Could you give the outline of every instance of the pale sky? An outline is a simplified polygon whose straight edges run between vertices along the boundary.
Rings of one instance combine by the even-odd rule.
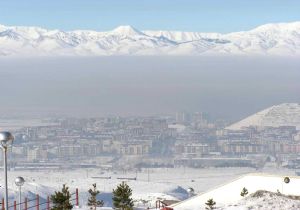
[[[294,0],[206,0],[53,0],[49,1],[33,0],[19,1],[21,0],[10,0],[8,1],[0,1],[0,24],[7,25],[14,25],[37,26],[52,29],[70,30],[79,29],[89,29],[101,31],[110,30],[120,25],[131,25],[136,28],[142,30],[150,29],[194,31],[209,32],[231,32],[235,31],[248,30],[260,25],[270,23],[300,21],[300,1]]]

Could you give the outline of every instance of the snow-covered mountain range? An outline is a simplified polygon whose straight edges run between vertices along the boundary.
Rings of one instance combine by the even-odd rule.
[[[284,103],[282,104],[276,105],[263,110],[252,115],[242,120],[227,127],[227,129],[232,130],[237,130],[252,126],[265,127],[269,126],[273,127],[288,126],[296,126],[298,130],[299,128],[300,130],[300,104],[296,103]]]
[[[228,34],[170,31],[140,31],[130,26],[121,26],[111,31],[103,32],[80,30],[72,31],[48,30],[37,27],[30,27],[8,26],[0,25],[0,56],[18,55],[16,56],[47,55],[55,56],[62,55],[68,55],[72,56],[77,55],[83,56],[104,55],[232,55],[267,55],[296,56],[300,56],[300,22],[294,22],[290,23],[283,23],[263,25],[252,30],[248,31],[229,33]]]

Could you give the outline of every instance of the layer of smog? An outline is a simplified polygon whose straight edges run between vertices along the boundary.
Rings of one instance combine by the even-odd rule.
[[[114,115],[127,116],[148,116],[160,114],[173,114],[178,111],[197,112],[205,112],[214,118],[222,118],[234,121],[267,107],[281,103],[299,101],[299,63],[298,59],[277,57],[264,58],[254,57],[184,57],[108,57],[86,58],[59,57],[49,58],[1,58],[0,63],[0,73],[2,80],[0,87],[1,96],[6,99],[0,105],[2,115],[33,116],[50,116],[58,114],[62,116],[85,117]]]

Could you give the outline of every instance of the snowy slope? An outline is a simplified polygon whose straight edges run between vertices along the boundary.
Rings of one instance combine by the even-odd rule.
[[[111,31],[101,32],[82,30],[71,31],[67,32],[58,30],[48,30],[37,27],[11,27],[0,25],[0,56],[16,55],[20,56],[43,55],[49,55],[53,56],[64,55],[74,56],[107,55],[206,55],[269,55],[300,56],[300,22],[294,22],[292,23],[267,24],[248,31],[231,33],[227,34],[190,32],[170,31],[140,31],[130,26],[121,26]]]
[[[300,195],[300,177],[290,177],[290,183],[286,185],[283,181],[284,177],[282,176],[277,176],[257,174],[252,175],[247,175],[236,180],[207,192],[191,198],[174,205],[171,207],[175,210],[194,210],[205,209],[205,203],[208,199],[213,198],[217,205],[220,209],[244,209],[242,208],[231,208],[233,203],[237,205],[236,207],[241,206],[246,206],[250,203],[254,204],[255,202],[253,200],[249,199],[245,201],[241,201],[242,199],[240,193],[243,187],[247,188],[250,194],[254,193],[259,190],[264,190],[276,193],[278,191],[283,194],[290,195]],[[297,204],[299,207],[300,203],[298,200]],[[272,208],[275,209],[282,209],[280,208]],[[236,203],[240,202],[240,204]]]
[[[300,209],[300,202],[299,198],[294,199],[294,198],[277,193],[274,193],[266,191],[256,191],[258,192],[251,194],[253,195],[248,196],[240,201],[233,204],[230,204],[223,207],[217,208],[219,210],[250,210],[248,209],[257,210],[296,210]]]
[[[261,111],[246,118],[238,122],[227,127],[226,129],[233,130],[238,130],[244,128],[242,127],[257,126],[261,127],[268,126],[276,127],[283,126],[296,126],[298,130],[299,128],[300,130],[300,104],[294,103],[286,103],[274,106],[273,106]]]

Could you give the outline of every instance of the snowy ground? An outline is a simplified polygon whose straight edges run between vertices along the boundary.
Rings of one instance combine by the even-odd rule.
[[[259,191],[255,193],[238,202],[234,204],[230,204],[224,207],[217,208],[216,210],[250,210],[248,209],[255,210],[299,210],[300,208],[300,200],[296,199],[293,199],[284,195],[281,195],[277,193]]]
[[[60,189],[63,184],[67,184],[73,193],[74,189],[79,187],[80,197],[80,203],[83,207],[86,203],[87,195],[87,191],[93,183],[97,183],[98,188],[101,192],[101,199],[103,199],[107,207],[111,207],[111,193],[113,188],[123,181],[117,178],[132,178],[137,177],[137,180],[128,180],[126,181],[133,190],[133,197],[136,202],[135,205],[141,207],[154,207],[157,199],[185,200],[188,196],[187,189],[190,187],[194,188],[197,194],[202,193],[217,186],[222,185],[243,175],[256,172],[253,168],[220,168],[198,169],[191,169],[177,168],[175,169],[146,169],[141,172],[102,172],[97,169],[65,171],[48,171],[40,172],[18,171],[9,171],[9,196],[11,201],[17,198],[17,194],[18,190],[14,184],[14,179],[18,176],[23,176],[26,182],[23,188],[23,195],[31,198],[37,193],[43,198],[45,198],[56,190]],[[294,172],[287,170],[268,169],[264,171],[271,173],[294,174]],[[3,176],[1,176],[0,185],[3,186]],[[2,197],[3,188],[1,187],[0,197]],[[106,177],[112,177],[109,179],[102,179]]]
[[[284,183],[284,176],[280,175],[271,175],[259,173],[257,174],[252,174],[246,175],[240,178],[204,193],[200,194],[173,206],[175,210],[197,210],[201,209],[201,205],[205,209],[205,204],[207,200],[212,198],[217,203],[217,207],[221,207],[226,206],[222,209],[228,209],[225,207],[232,203],[236,204],[243,198],[239,195],[244,186],[250,193],[254,193],[260,190],[265,190],[276,193],[277,192],[288,195],[300,195],[300,177],[294,176],[289,176],[290,180],[288,184]],[[263,201],[272,203],[275,200],[265,198]],[[243,206],[252,205],[254,204],[249,204],[249,200],[245,200]],[[272,209],[283,209],[278,207]],[[261,202],[258,198],[256,202]],[[297,205],[300,205],[298,200]]]

